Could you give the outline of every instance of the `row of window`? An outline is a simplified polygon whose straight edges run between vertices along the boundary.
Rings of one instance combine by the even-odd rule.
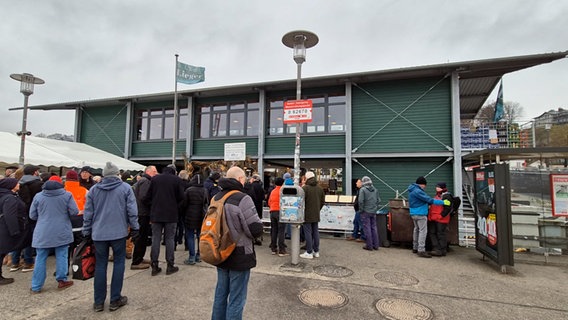
[[[197,105],[195,119],[195,138],[238,137],[249,137],[258,136],[259,132],[260,106],[259,102],[242,101],[237,103],[203,104]],[[345,131],[345,108],[346,100],[345,95],[325,95],[303,98],[313,100],[312,121],[308,123],[302,123],[300,127],[301,133],[313,134],[340,133]],[[170,106],[159,108],[137,109],[135,116],[136,130],[135,139],[139,141],[172,139],[174,132],[174,111]],[[266,111],[266,117],[268,124],[266,133],[271,136],[296,134],[296,124],[283,124],[284,101],[296,99],[288,98],[275,98],[269,100],[269,105]],[[188,107],[180,107],[178,121],[178,139],[187,137]]]

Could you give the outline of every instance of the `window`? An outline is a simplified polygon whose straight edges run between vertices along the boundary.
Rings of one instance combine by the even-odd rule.
[[[136,130],[135,139],[139,141],[170,139],[173,139],[174,121],[174,110],[169,108],[153,108],[151,109],[137,109],[135,118]],[[187,123],[187,107],[183,107],[179,109],[178,126],[178,139],[186,139]]]
[[[242,136],[257,136],[259,131],[259,106],[258,102],[238,102],[227,104],[227,103],[200,105],[197,108],[197,113],[196,132],[199,138],[227,137]]]
[[[300,133],[315,134],[336,133],[345,132],[345,109],[346,99],[345,95],[329,95],[320,95],[304,97],[303,99],[311,99],[313,104],[312,113],[312,121],[308,123],[304,123],[300,124]],[[267,110],[267,119],[269,119],[268,128],[268,135],[273,135],[296,134],[296,124],[283,124],[283,109],[284,101],[291,100],[296,100],[292,97],[281,98],[270,99],[269,106]]]

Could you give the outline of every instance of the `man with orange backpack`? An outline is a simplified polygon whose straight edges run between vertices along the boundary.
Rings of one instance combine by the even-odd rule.
[[[251,197],[242,191],[246,180],[245,172],[240,167],[232,167],[227,171],[226,178],[219,179],[219,186],[223,189],[214,196],[212,200],[220,200],[228,193],[234,190],[238,191],[227,198],[224,203],[224,213],[230,233],[236,244],[235,249],[226,260],[217,265],[217,282],[215,292],[212,315],[212,319],[242,319],[243,310],[246,303],[248,281],[250,277],[250,270],[256,266],[256,258],[253,241],[263,233],[263,226]]]

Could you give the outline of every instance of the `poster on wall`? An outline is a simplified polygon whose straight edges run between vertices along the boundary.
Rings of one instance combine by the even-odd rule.
[[[553,216],[568,216],[568,174],[550,174],[551,193],[552,211]]]
[[[512,234],[510,188],[509,170],[507,165],[503,164],[495,164],[473,170],[475,182],[474,187],[475,227],[476,233],[476,249],[500,265],[513,265]]]

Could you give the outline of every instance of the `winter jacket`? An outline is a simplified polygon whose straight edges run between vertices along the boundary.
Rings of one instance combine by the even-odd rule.
[[[210,177],[204,182],[204,186],[208,193],[208,200],[210,201],[212,197],[216,195],[217,193],[221,191],[221,189],[216,181],[215,181]]]
[[[0,188],[0,254],[5,254],[15,250],[23,248],[22,242],[25,236],[25,226],[27,222],[28,216],[26,209],[25,203],[19,198],[17,194],[8,189]]]
[[[160,223],[178,223],[179,206],[183,200],[184,194],[182,179],[177,176],[174,169],[169,167],[165,167],[161,174],[152,177],[147,195],[143,198],[143,202],[150,207],[150,221]]]
[[[360,212],[371,213],[375,214],[379,210],[380,199],[378,191],[371,183],[370,185],[366,185],[362,187],[359,191],[358,198],[358,203]]]
[[[276,211],[279,212],[280,210],[280,198],[281,186],[276,186],[271,192],[268,200],[269,210],[272,212]]]
[[[325,194],[323,190],[317,183],[316,178],[310,178],[302,188],[304,190],[305,204],[304,215],[305,213],[304,222],[307,223],[314,223],[320,221],[320,211],[324,204],[325,200]]]
[[[200,230],[208,205],[208,195],[206,190],[203,186],[201,175],[195,175],[189,183],[190,186],[185,190],[184,197],[181,206],[181,211],[184,216],[184,223],[186,228],[188,228]]]
[[[31,175],[24,175],[20,180],[20,188],[18,194],[21,199],[26,205],[26,212],[29,214],[30,209],[34,196],[38,193],[42,191],[42,187],[43,183],[39,176]]]
[[[450,215],[446,215],[445,217],[442,216],[442,212],[444,211],[446,207],[444,205],[440,205],[432,204],[429,209],[428,218],[429,221],[434,221],[440,223],[448,224],[450,221]],[[445,199],[452,200],[452,197],[453,198],[449,192],[445,192],[443,193],[437,193],[434,199],[441,200],[447,200]]]
[[[253,181],[249,186],[247,190],[247,192],[251,197],[255,205],[256,210],[260,218],[261,216],[262,218],[263,210],[263,204],[265,195],[263,186],[261,181]]]
[[[147,194],[150,186],[150,182],[152,177],[144,173],[141,178],[133,185],[133,189],[136,199],[137,206],[138,210],[138,216],[150,216],[150,206],[146,205],[142,200]]]
[[[409,195],[409,210],[411,215],[427,216],[429,207],[430,204],[443,205],[443,201],[431,198],[418,184],[414,183],[408,187]]]
[[[84,213],[83,235],[90,235],[94,241],[110,241],[124,238],[129,234],[128,227],[134,230],[139,230],[136,201],[133,191],[130,185],[124,182],[117,176],[109,176],[93,186],[88,193]]]
[[[78,181],[70,181],[66,181],[64,186],[65,190],[71,193],[79,210],[79,214],[71,216],[71,220],[72,226],[74,230],[81,230],[78,228],[82,228],[83,222],[83,212],[86,200],[86,195],[88,191],[86,188],[82,187]]]
[[[257,213],[253,202],[249,195],[243,192],[243,187],[241,183],[234,179],[221,178],[218,183],[223,190],[214,196],[216,200],[220,199],[228,192],[232,190],[237,190],[242,191],[230,196],[226,201],[224,207],[224,211],[231,234],[232,238],[237,242],[236,247],[230,256],[222,263],[218,265],[219,268],[240,271],[248,270],[256,266],[256,256],[253,244],[253,240],[261,235],[263,231],[263,225]]]
[[[79,181],[80,185],[88,190],[89,190],[97,183],[92,179],[94,178],[90,177],[86,180],[79,178]]]
[[[66,191],[61,183],[54,181],[47,181],[43,186],[43,191],[39,193],[35,196],[30,209],[30,219],[37,221],[33,234],[32,247],[37,248],[53,248],[69,244],[73,242],[73,237],[72,226],[70,217],[77,215],[79,211],[72,194]]]
[[[358,199],[359,201],[360,188],[358,188],[356,192],[356,194],[354,202],[354,208],[355,212],[359,212],[360,210],[359,206],[359,202]]]

